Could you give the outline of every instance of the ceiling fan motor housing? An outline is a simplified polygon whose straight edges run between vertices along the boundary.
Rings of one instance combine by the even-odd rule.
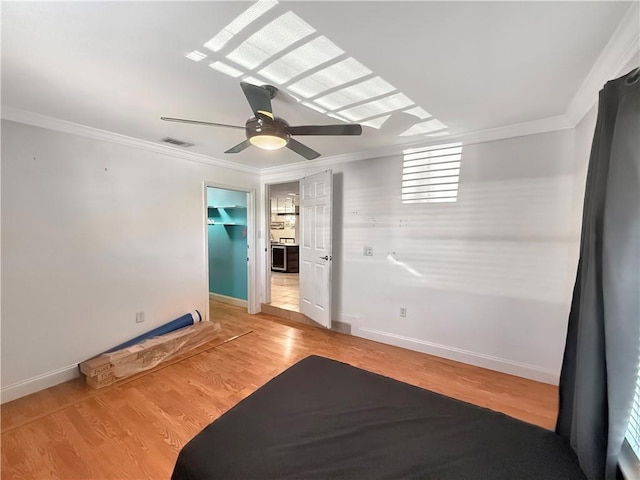
[[[284,141],[284,144],[280,143],[280,148],[289,142],[290,136],[289,132],[287,131],[288,123],[280,117],[275,117],[273,121],[274,122],[266,121],[260,118],[252,117],[246,123],[245,127],[247,139],[253,144],[262,148],[271,149],[260,145],[260,141],[257,137],[266,138],[271,137],[271,138],[275,137]]]

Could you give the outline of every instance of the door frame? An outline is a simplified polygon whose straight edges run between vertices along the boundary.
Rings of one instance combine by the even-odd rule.
[[[265,247],[264,248],[265,255],[264,286],[264,304],[271,304],[271,246],[270,235],[271,227],[270,229],[271,221],[271,206],[270,202],[271,194],[271,184],[265,184],[264,204],[263,202],[265,218],[264,230],[265,234],[263,235]]]
[[[207,219],[208,219],[207,190],[209,187],[227,190],[238,191],[247,194],[247,259],[247,310],[249,314],[254,314],[259,313],[260,309],[257,286],[258,284],[258,268],[256,268],[256,245],[258,240],[256,236],[255,221],[255,210],[256,190],[245,187],[214,182],[204,181],[202,188],[202,209],[204,248],[205,269],[204,278],[204,296],[206,308],[204,314],[206,320],[209,321],[209,239]]]
[[[264,202],[263,206],[264,220],[264,233],[263,237],[264,243],[264,253],[265,255],[263,264],[265,266],[263,278],[264,291],[264,298],[262,303],[269,304],[271,303],[271,246],[270,238],[271,224],[271,207],[270,203],[271,197],[271,186],[292,183],[300,183],[300,178],[293,178],[289,180],[275,181],[267,183],[263,183],[264,189]]]

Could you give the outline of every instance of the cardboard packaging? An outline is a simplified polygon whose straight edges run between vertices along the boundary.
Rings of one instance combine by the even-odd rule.
[[[145,340],[140,343],[112,352],[99,355],[79,364],[80,370],[86,377],[87,384],[93,388],[103,388],[120,380],[153,368],[160,364],[192,350],[216,338],[220,328],[219,324],[205,321],[159,336]]]

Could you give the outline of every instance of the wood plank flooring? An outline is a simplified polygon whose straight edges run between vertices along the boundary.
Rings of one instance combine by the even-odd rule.
[[[267,315],[248,316],[242,308],[211,301],[211,317],[227,328],[250,333],[130,382],[104,391],[92,391],[90,395],[76,383],[70,382],[2,406],[2,423],[0,472],[2,479],[150,479],[169,478],[179,449],[203,428],[249,394],[294,363],[310,354],[318,354],[501,412],[547,428],[553,428],[557,407],[557,388],[552,386],[313,327],[296,324]]]
[[[248,328],[227,321],[218,331],[216,336],[211,341],[161,364],[150,370],[132,376],[122,380],[111,386],[97,390],[87,386],[84,379],[80,378],[57,385],[14,402],[10,402],[2,406],[1,431],[5,432],[41,417],[52,413],[94,396],[104,393],[106,389],[115,388],[155,371],[165,368],[184,359],[213,348],[251,332]]]

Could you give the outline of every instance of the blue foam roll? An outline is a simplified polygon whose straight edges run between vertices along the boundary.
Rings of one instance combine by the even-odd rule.
[[[165,334],[193,324],[202,320],[201,313],[196,309],[193,313],[186,314],[178,318],[130,340],[108,350],[103,353],[108,353],[125,348],[138,343],[149,338]]]

